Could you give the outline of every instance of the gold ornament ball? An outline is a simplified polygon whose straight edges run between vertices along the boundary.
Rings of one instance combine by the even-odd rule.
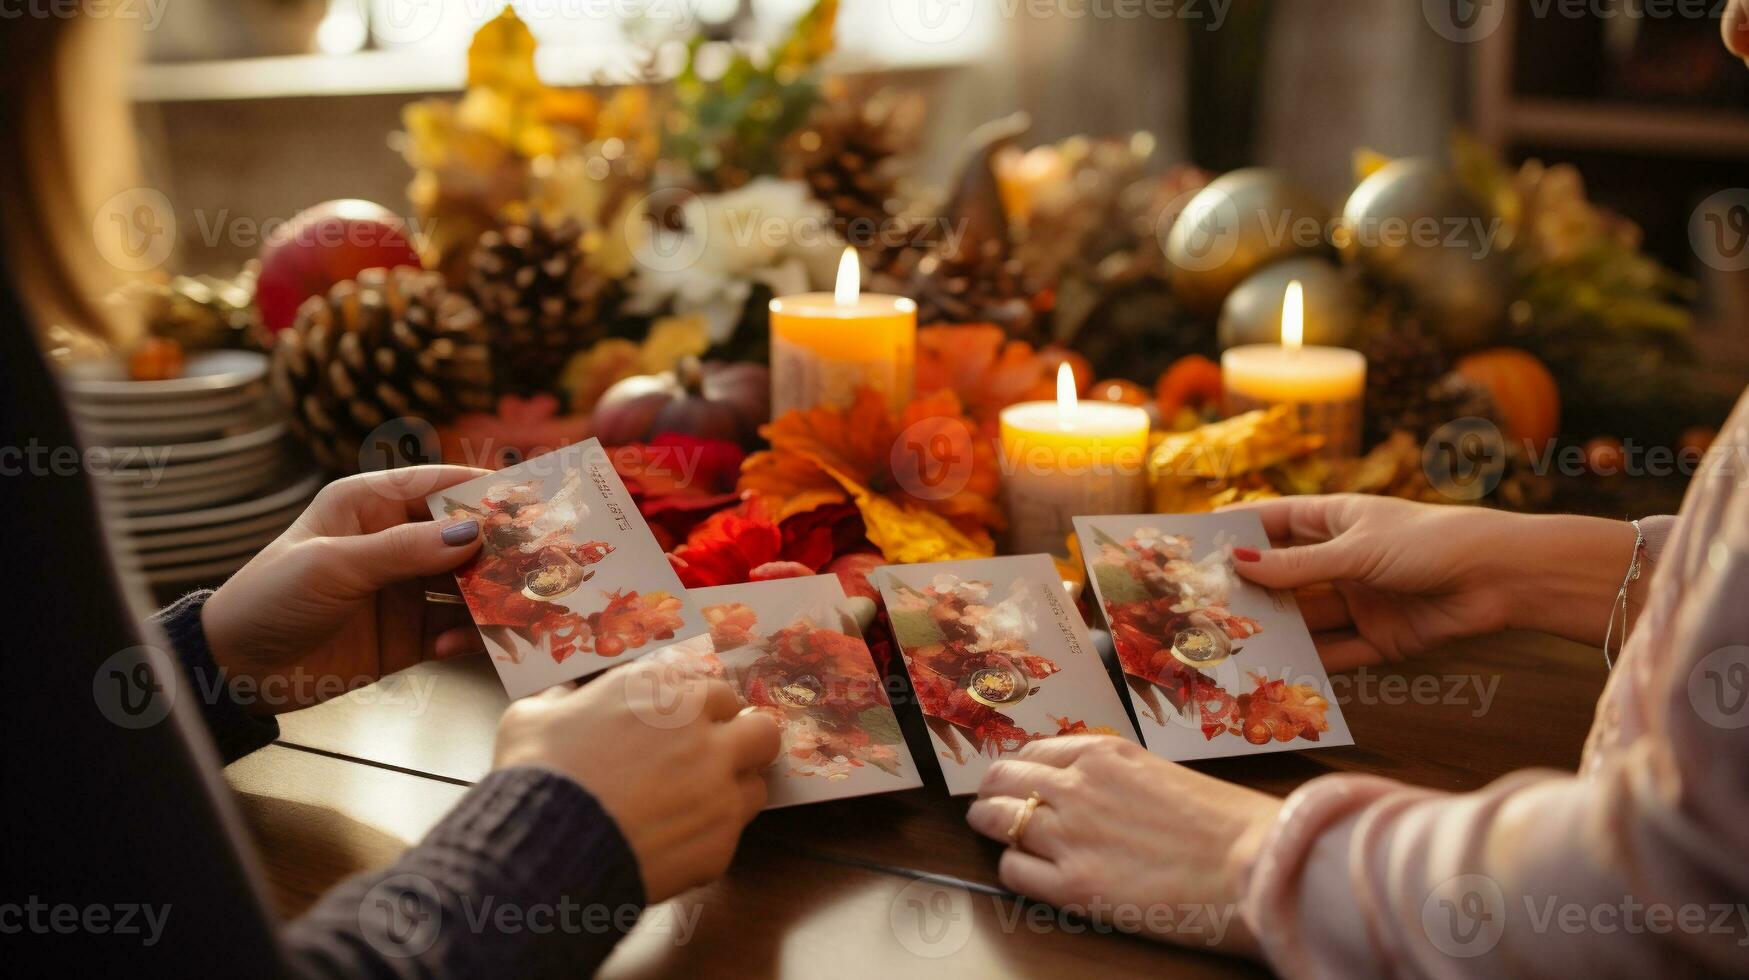
[[[1164,246],[1175,293],[1187,311],[1203,315],[1215,315],[1234,288],[1260,268],[1280,258],[1326,250],[1329,213],[1314,197],[1291,184],[1283,175],[1270,169],[1254,168],[1231,172],[1210,183],[1191,199],[1171,227]]]
[[[1309,345],[1351,346],[1361,314],[1362,303],[1358,286],[1336,263],[1321,257],[1296,257],[1270,263],[1245,280],[1225,299],[1218,325],[1218,342],[1222,350],[1242,344],[1272,344],[1280,342],[1282,307],[1289,282],[1299,280],[1303,286],[1305,322],[1304,342]]]
[[[1498,220],[1475,201],[1443,166],[1425,159],[1407,159],[1392,162],[1365,179],[1347,201],[1337,236],[1342,255],[1385,283],[1402,291],[1438,337],[1452,351],[1459,352],[1483,346],[1498,338],[1510,300],[1510,266],[1504,255]]]

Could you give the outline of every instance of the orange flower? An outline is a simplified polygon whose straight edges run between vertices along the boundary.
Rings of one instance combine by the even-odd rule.
[[[919,394],[925,395],[944,390],[953,391],[988,434],[995,435],[1001,410],[1034,394],[1042,384],[1051,380],[1046,374],[1051,362],[1023,341],[1009,341],[1003,328],[990,324],[953,325],[921,328],[917,336],[916,385]]]
[[[989,533],[1004,524],[996,496],[1001,482],[994,446],[963,416],[958,396],[946,389],[914,400],[897,418],[890,414],[882,394],[862,388],[848,410],[821,408],[791,412],[760,429],[773,448],[751,456],[743,466],[739,490],[766,498],[779,521],[830,504],[853,502],[863,515],[869,538],[891,561],[922,561],[989,556],[995,552]]]

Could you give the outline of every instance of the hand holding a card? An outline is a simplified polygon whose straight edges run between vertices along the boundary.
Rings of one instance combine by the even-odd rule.
[[[614,668],[580,689],[563,684],[513,703],[500,723],[494,753],[494,767],[533,766],[554,769],[587,788],[614,820],[638,859],[647,901],[653,903],[720,876],[726,870],[743,828],[767,803],[767,787],[761,772],[780,751],[779,728],[770,715],[742,710],[741,701],[728,682],[694,675],[673,665],[646,661]]]
[[[203,626],[214,658],[232,677],[247,676],[261,683],[296,671],[316,682],[285,685],[290,697],[258,699],[265,709],[281,712],[306,706],[337,687],[365,683],[427,659],[452,657],[480,649],[480,639],[462,606],[426,603],[427,576],[450,589],[450,572],[479,552],[479,524],[432,520],[424,498],[432,490],[477,478],[488,471],[458,466],[431,466],[362,474],[328,484],[287,532],[267,546],[211,596],[202,610]]]
[[[1627,523],[1586,517],[1517,515],[1488,509],[1431,505],[1363,494],[1282,498],[1233,508],[1258,513],[1276,549],[1235,554],[1237,571],[1249,580],[1271,588],[1301,590],[1300,603],[1327,669],[1340,670],[1402,659],[1455,639],[1517,628],[1539,630],[1598,645],[1622,572],[1635,543],[1635,531]]]

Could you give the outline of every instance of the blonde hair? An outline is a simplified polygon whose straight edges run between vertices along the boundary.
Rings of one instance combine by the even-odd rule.
[[[0,240],[12,289],[32,320],[39,342],[48,348],[60,344],[49,337],[64,330],[124,346],[140,331],[138,314],[121,304],[104,302],[128,276],[106,259],[95,237],[102,207],[117,194],[138,185],[138,172],[127,88],[139,41],[137,22],[126,18],[27,16],[10,21],[0,42],[0,76],[6,96],[0,100]]]

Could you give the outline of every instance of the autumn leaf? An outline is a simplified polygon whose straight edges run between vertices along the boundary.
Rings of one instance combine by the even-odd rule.
[[[918,392],[925,395],[944,390],[953,391],[986,433],[995,434],[1000,410],[1025,399],[1046,379],[1046,361],[1027,342],[1008,339],[1005,330],[992,324],[971,324],[967,325],[926,327],[917,333],[916,384]]]
[[[967,533],[940,515],[915,507],[906,507],[880,495],[865,492],[856,496],[855,500],[863,515],[869,539],[889,561],[902,564],[921,563],[989,557],[994,555],[994,544],[988,533],[981,530]]]
[[[993,446],[962,414],[958,397],[946,389],[913,401],[897,418],[890,413],[883,395],[863,388],[848,409],[817,408],[789,413],[761,429],[773,447],[747,459],[738,489],[768,500],[780,520],[823,506],[850,501],[861,511],[870,539],[890,561],[914,561],[993,554],[990,531],[1002,527],[1002,514],[995,498],[1001,481]]]

